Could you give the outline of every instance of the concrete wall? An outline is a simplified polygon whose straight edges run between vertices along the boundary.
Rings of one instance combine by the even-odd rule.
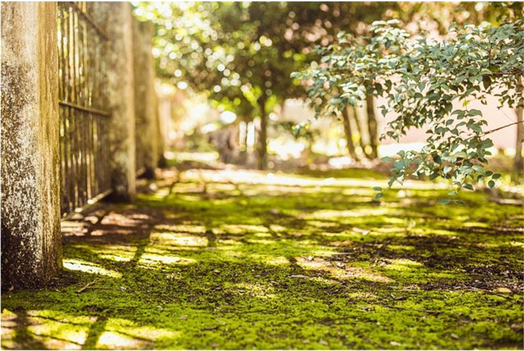
[[[159,153],[158,139],[162,137],[159,134],[158,117],[156,113],[155,104],[154,77],[155,79],[154,64],[152,53],[152,39],[154,32],[154,28],[152,22],[141,22],[135,19],[133,21],[133,39],[134,81],[136,132],[136,156],[137,164],[145,168],[145,177],[154,179],[155,169],[158,165]]]
[[[168,129],[169,121],[166,121],[161,114],[159,106],[160,104],[156,89],[156,85],[154,81],[152,88],[154,92],[154,113],[156,120],[156,137],[157,135],[156,144],[156,152],[158,156],[158,167],[163,168],[167,167],[167,161],[164,154],[166,150],[166,140],[168,137]]]
[[[132,201],[136,194],[135,139],[134,69],[133,62],[133,18],[130,4],[122,2],[113,2],[109,4],[108,21],[108,33],[110,40],[107,56],[108,90],[109,109],[111,113],[110,134],[110,159],[112,192],[111,199],[118,201]]]
[[[30,3],[0,3],[2,24],[1,31],[2,48],[1,63],[1,158],[2,228],[1,236],[2,289],[39,287],[48,283],[61,268],[60,197],[60,153],[58,95],[57,8],[56,2]],[[154,87],[154,69],[151,48],[153,29],[150,24],[139,24],[133,19],[130,3],[108,3],[97,17],[105,20],[107,15],[109,44],[103,60],[107,68],[107,86],[104,98],[111,114],[109,130],[112,200],[132,201],[136,191],[135,147],[138,140],[141,154],[153,175],[159,160],[161,137]],[[138,130],[135,125],[135,100],[137,104]],[[135,87],[135,73],[138,80]]]
[[[17,3],[3,2],[1,6],[1,38],[2,46],[1,69],[1,158],[2,198],[1,209],[2,289],[33,287],[47,283],[61,267],[60,206],[60,168],[58,94],[58,77],[56,3]]]

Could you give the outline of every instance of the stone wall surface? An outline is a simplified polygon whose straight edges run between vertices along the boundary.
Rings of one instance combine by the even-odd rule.
[[[48,283],[61,267],[60,206],[60,168],[58,94],[58,74],[56,22],[56,3],[48,2],[38,3],[2,2],[1,7],[1,41],[2,45],[1,66],[1,191],[2,195],[1,209],[2,289],[34,287]]]

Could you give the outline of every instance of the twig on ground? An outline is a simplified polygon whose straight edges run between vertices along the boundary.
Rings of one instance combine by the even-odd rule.
[[[405,307],[396,306],[386,305],[381,305],[384,307],[395,309],[404,310],[408,310],[420,312],[432,314],[438,314],[443,313],[439,311],[427,310],[416,309]]]
[[[117,289],[106,287],[97,287],[91,286],[87,288],[89,289],[93,289],[108,290],[115,290]]]
[[[91,282],[87,284],[83,287],[75,292],[78,294],[81,293],[86,290],[98,280],[96,279]]]

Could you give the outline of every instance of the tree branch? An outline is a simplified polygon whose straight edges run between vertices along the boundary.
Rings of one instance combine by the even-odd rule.
[[[484,133],[483,135],[487,135],[500,130],[511,126],[523,123],[524,121],[517,121],[497,128],[490,130]]]

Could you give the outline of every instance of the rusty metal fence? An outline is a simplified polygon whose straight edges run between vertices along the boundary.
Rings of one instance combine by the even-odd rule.
[[[105,55],[109,42],[107,32],[107,3],[93,2],[58,2],[58,23],[59,83],[60,131],[61,159],[61,213],[65,215],[107,194],[111,190],[109,167],[109,117],[107,95],[107,69]]]

